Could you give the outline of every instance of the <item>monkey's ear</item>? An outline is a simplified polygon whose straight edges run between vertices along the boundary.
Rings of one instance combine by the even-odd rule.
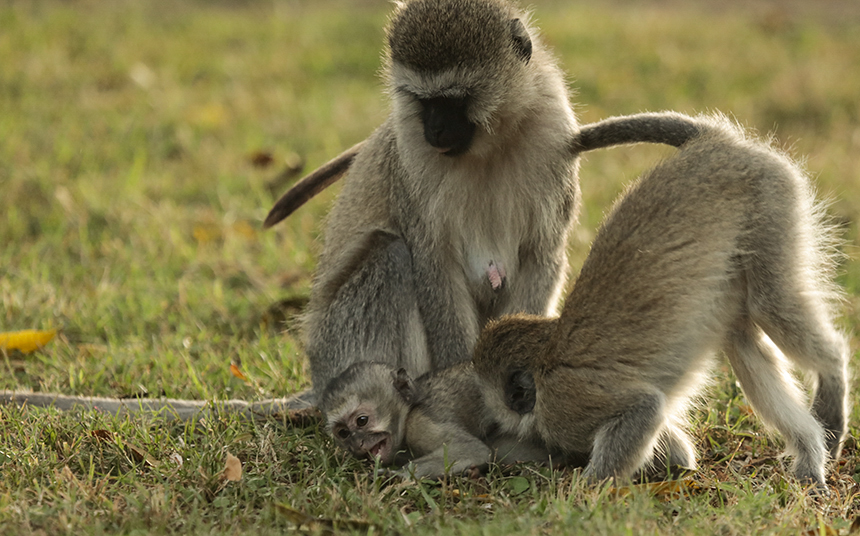
[[[417,398],[417,392],[413,381],[404,368],[402,368],[392,372],[393,384],[395,388],[407,404],[411,404],[415,402]]]
[[[510,20],[513,45],[516,53],[525,63],[529,63],[532,53],[532,43],[529,35],[524,25],[519,18]]]
[[[512,410],[521,415],[531,412],[534,408],[536,401],[536,389],[534,379],[531,373],[523,370],[513,371],[510,376],[504,387],[506,404]]]

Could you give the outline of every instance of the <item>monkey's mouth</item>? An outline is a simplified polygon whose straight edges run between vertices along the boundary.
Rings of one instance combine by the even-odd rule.
[[[372,460],[377,457],[379,457],[382,463],[386,465],[391,462],[391,440],[389,434],[384,434],[373,444],[367,449],[367,457]]]

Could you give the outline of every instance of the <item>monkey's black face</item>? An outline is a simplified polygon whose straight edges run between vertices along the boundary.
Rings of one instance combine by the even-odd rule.
[[[427,142],[442,154],[452,157],[465,153],[469,149],[477,126],[469,120],[466,113],[468,101],[468,97],[435,97],[420,100],[422,108],[421,118],[424,126],[424,135]]]

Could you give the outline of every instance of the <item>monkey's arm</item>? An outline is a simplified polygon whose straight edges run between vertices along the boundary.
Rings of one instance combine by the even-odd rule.
[[[306,412],[299,414],[295,411],[297,407],[309,408],[298,397],[269,399],[251,403],[239,400],[213,401],[214,402],[163,398],[159,399],[123,399],[61,395],[48,393],[33,393],[14,391],[0,391],[0,403],[43,408],[53,407],[61,411],[84,410],[96,410],[115,415],[133,415],[148,414],[171,420],[188,421],[228,414],[237,414],[246,419],[251,420],[281,417],[296,420],[301,415],[312,418],[310,414]]]
[[[582,474],[585,478],[597,482],[612,478],[628,479],[633,477],[635,471],[641,468],[652,458],[659,434],[664,427],[665,421],[665,395],[657,389],[645,390],[638,394],[630,394],[631,402],[625,405],[621,411],[610,418],[598,428],[595,436],[590,462]]]
[[[270,211],[263,224],[264,228],[269,228],[283,220],[313,197],[343,176],[348,170],[355,157],[367,141],[362,141],[353,146],[300,180],[279,199]]]
[[[306,349],[314,388],[318,396],[331,380],[352,364],[361,361],[372,361],[405,368],[410,375],[417,376],[428,370],[426,342],[418,308],[409,249],[400,237],[384,231],[377,231],[363,237],[363,245],[357,249],[354,258],[343,262],[340,271],[316,283],[305,324],[307,333]]]
[[[419,408],[415,408],[410,413],[407,424],[406,442],[410,450],[419,456],[397,472],[403,478],[437,478],[449,473],[458,474],[474,466],[484,467],[493,459],[493,452],[487,445],[461,427],[453,423],[435,420]]]

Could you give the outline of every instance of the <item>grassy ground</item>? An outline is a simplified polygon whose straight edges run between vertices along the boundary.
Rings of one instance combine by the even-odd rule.
[[[306,386],[302,354],[290,329],[282,331],[280,299],[306,296],[319,245],[320,225],[337,189],[326,192],[272,231],[261,232],[260,222],[282,188],[269,184],[297,154],[312,167],[366,136],[385,116],[386,104],[376,75],[388,5],[385,1],[139,1],[0,2],[0,331],[58,327],[59,337],[36,354],[0,353],[0,387],[107,396],[143,395],[209,399],[275,397]],[[0,407],[0,534],[192,534],[280,533],[294,526],[288,507],[315,518],[365,521],[353,530],[478,534],[625,533],[844,534],[860,511],[860,463],[853,438],[830,478],[834,496],[816,500],[806,497],[786,472],[780,440],[763,432],[728,372],[723,370],[693,418],[703,469],[673,493],[638,487],[626,493],[581,485],[576,474],[526,466],[493,470],[486,480],[454,479],[444,484],[383,484],[363,464],[348,459],[314,428],[293,429],[276,422],[254,424],[225,419],[188,424]],[[860,8],[849,2],[822,2],[819,9],[760,3],[713,10],[673,3],[603,5],[536,2],[535,15],[577,90],[578,111],[584,121],[641,110],[723,111],[765,134],[774,130],[781,144],[806,162],[847,238],[840,281],[848,291],[841,323],[855,334],[860,326],[860,261],[857,224],[860,214],[860,69]],[[583,165],[584,221],[570,244],[574,271],[581,262],[594,229],[621,186],[669,150],[636,147],[591,155]],[[245,464],[241,481],[229,481],[223,473],[228,451]],[[253,165],[263,152],[275,158],[267,168]],[[231,361],[249,377],[245,382],[230,373]],[[857,410],[852,411],[852,435],[856,435]]]

